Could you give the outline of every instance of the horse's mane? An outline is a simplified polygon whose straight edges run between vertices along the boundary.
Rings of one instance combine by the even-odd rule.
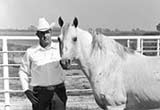
[[[97,32],[93,31],[89,33],[93,36],[92,45],[92,52],[96,51],[100,51],[100,52],[105,54],[107,52],[112,52],[113,54],[117,54],[121,57],[124,58],[127,53],[130,54],[134,54],[135,51],[122,45],[116,41],[110,38],[109,38],[106,36],[100,33],[95,33]]]

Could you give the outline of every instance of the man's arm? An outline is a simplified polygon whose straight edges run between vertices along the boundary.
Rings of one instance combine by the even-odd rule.
[[[19,73],[20,78],[22,85],[23,90],[28,99],[30,100],[32,104],[36,104],[40,102],[39,101],[37,97],[35,97],[35,95],[34,91],[30,90],[29,87],[29,80],[28,75],[24,72],[20,70]]]
[[[31,65],[29,64],[31,64],[28,51],[24,54],[24,55],[21,61],[21,65],[19,71],[19,75],[23,90],[23,91],[27,91],[25,90],[29,89],[29,77],[28,76],[30,75],[30,71],[31,67],[30,69]]]
[[[19,74],[20,79],[22,86],[24,92],[27,97],[31,102],[32,104],[36,104],[40,102],[39,101],[35,95],[34,91],[30,90],[29,87],[29,77],[28,77],[30,73],[31,69],[30,71],[31,67],[30,69],[31,65],[31,61],[29,56],[27,52],[26,52],[22,59],[22,63],[20,67]]]
[[[19,75],[22,86],[23,91],[25,91],[29,89],[29,79],[27,74],[21,70],[19,71]]]

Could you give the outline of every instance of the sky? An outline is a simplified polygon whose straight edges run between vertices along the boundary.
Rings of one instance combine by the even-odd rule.
[[[138,28],[145,30],[156,30],[156,26],[160,21],[160,0],[0,0],[0,27],[1,29],[10,28],[23,29],[27,28],[31,25],[33,25],[37,26],[38,24],[38,20],[39,18],[44,17],[47,19],[49,23],[53,22],[57,23],[58,17],[61,16],[64,20],[66,22],[72,22],[75,16],[78,18],[80,28],[88,29],[89,28],[108,28],[112,30],[116,29],[123,30],[129,30],[133,29]]]

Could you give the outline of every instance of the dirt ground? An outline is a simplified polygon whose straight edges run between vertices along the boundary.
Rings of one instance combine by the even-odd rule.
[[[89,95],[91,96],[68,96],[67,106],[67,110],[101,110],[95,102],[93,95]],[[13,97],[12,99],[11,97],[11,101],[10,104],[11,102],[10,110],[32,110],[31,108],[31,104],[27,98]],[[0,102],[0,110],[5,110],[4,106],[4,102]]]

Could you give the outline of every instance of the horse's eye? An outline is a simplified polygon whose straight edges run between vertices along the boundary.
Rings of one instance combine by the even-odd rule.
[[[72,39],[75,43],[77,41],[77,37],[73,37]]]

